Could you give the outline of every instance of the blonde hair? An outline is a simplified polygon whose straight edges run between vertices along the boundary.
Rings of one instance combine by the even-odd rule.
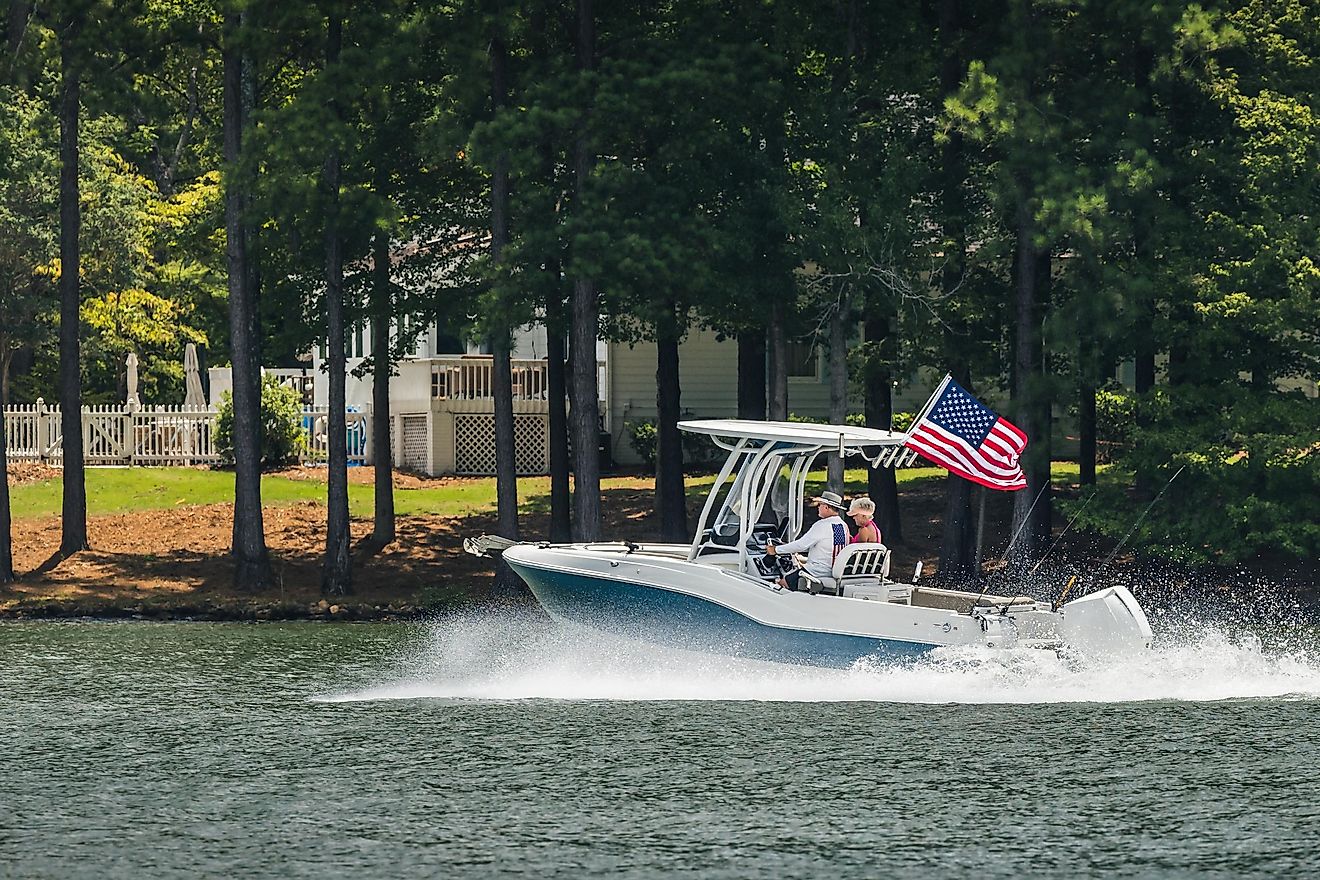
[[[850,505],[848,513],[851,515],[859,513],[861,514],[874,515],[876,508],[876,504],[868,497],[862,496],[853,499]]]

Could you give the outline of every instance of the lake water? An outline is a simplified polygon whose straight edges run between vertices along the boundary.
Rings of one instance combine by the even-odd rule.
[[[831,671],[746,663],[644,648],[522,617],[474,616],[426,625],[25,623],[0,624],[0,876],[9,877],[741,877],[1306,876],[1320,871],[1320,641],[1314,628],[1255,636],[1184,627],[1144,664],[1085,671],[1037,656],[992,659],[977,653],[943,655],[914,666]]]

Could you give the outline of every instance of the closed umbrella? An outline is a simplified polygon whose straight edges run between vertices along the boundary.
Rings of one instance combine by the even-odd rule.
[[[136,409],[140,407],[140,401],[138,395],[138,359],[135,353],[130,352],[126,358],[126,384],[127,388],[126,403],[129,408]]]
[[[188,342],[185,348],[184,362],[186,391],[184,407],[190,409],[204,409],[207,405],[200,375],[199,361],[195,344]]]

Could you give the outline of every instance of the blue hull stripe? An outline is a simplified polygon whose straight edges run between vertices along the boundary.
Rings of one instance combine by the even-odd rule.
[[[526,582],[542,605],[554,615],[570,621],[633,638],[687,649],[764,660],[844,668],[860,658],[904,659],[922,655],[935,646],[846,634],[794,629],[763,624],[716,603],[679,592],[578,573],[530,567],[510,560],[510,564]]]

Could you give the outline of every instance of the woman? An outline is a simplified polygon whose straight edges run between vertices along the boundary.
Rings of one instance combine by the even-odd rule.
[[[846,514],[852,518],[857,527],[856,533],[852,537],[849,543],[883,543],[880,530],[874,521],[875,505],[872,500],[862,495],[853,499]]]

